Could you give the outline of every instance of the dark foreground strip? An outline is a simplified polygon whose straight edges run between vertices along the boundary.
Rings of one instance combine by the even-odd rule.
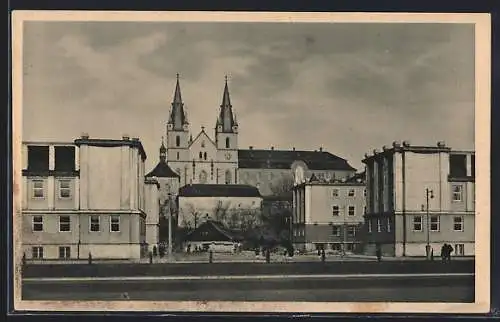
[[[329,262],[269,263],[208,263],[152,264],[67,264],[28,265],[23,268],[23,277],[95,277],[118,276],[187,276],[224,275],[269,275],[314,274],[377,274],[420,273],[472,273],[476,270],[474,260],[468,261],[461,260],[449,263],[420,261],[362,262]]]

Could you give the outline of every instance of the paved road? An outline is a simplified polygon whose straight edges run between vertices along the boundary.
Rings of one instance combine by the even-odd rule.
[[[113,277],[96,279],[88,278],[26,278],[23,282],[23,299],[28,300],[114,300],[127,299],[131,300],[182,301],[190,300],[209,301],[313,301],[326,302],[330,301],[353,302],[368,301],[372,302],[383,301],[418,302],[474,302],[474,274],[458,274],[413,274],[381,275],[377,274],[365,275],[309,275],[287,276],[273,275],[201,277],[185,276],[145,277]],[[126,299],[122,296],[126,293]]]
[[[449,263],[421,261],[377,262],[370,261],[364,262],[355,262],[351,261],[341,262],[326,262],[268,263],[205,263],[189,264],[185,263],[155,264],[77,264],[27,265],[23,271],[23,277],[86,277],[127,276],[195,276],[218,275],[253,275],[328,274],[365,274],[430,273],[474,273],[475,263],[472,259],[467,261],[456,261]]]

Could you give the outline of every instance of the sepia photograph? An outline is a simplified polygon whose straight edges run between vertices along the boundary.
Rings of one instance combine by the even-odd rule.
[[[13,253],[15,310],[298,312],[425,312],[471,313],[489,311],[490,257],[490,18],[488,14],[295,13],[14,11],[13,16],[13,164],[14,172]]]

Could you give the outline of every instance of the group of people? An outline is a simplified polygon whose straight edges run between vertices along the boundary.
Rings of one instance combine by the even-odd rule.
[[[446,262],[447,261],[451,261],[451,254],[453,251],[453,247],[450,245],[446,243],[441,247],[441,256],[442,260]]]

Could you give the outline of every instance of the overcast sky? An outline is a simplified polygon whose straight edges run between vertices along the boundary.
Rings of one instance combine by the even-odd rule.
[[[183,99],[186,105],[193,136],[204,126],[212,133],[221,101],[225,74],[228,75],[232,103],[240,125],[239,147],[287,149],[317,149],[321,146],[330,152],[346,159],[361,171],[363,154],[398,140],[410,140],[412,144],[433,145],[440,140],[457,149],[472,149],[474,145],[474,31],[472,25],[442,24],[401,24],[219,23],[73,22],[29,22],[25,25],[24,44],[24,140],[73,140],[84,132],[95,138],[120,138],[124,133],[140,138],[148,155],[147,172],[158,162],[158,149],[163,135],[174,90],[176,73],[180,74]]]

